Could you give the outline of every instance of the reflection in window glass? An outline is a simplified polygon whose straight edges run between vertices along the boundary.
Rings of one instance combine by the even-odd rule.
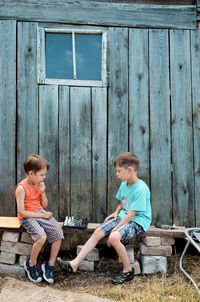
[[[67,79],[73,79],[73,63],[72,42],[72,37],[71,33],[46,33],[46,78]]]
[[[77,80],[101,80],[101,55],[102,35],[100,34],[75,34],[75,44],[76,62],[77,76]]]

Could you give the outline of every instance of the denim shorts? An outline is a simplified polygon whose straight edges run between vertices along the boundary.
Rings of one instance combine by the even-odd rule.
[[[142,226],[133,221],[131,221],[123,225],[116,230],[117,231],[121,234],[121,239],[122,241],[126,241],[133,237],[137,236],[139,234],[144,231]],[[108,236],[114,227],[118,225],[121,220],[121,218],[119,217],[117,217],[116,222],[114,218],[111,218],[107,221],[100,225],[100,229],[104,232],[105,236]]]
[[[48,242],[51,243],[57,240],[65,238],[64,237],[63,232],[59,224],[56,219],[53,216],[48,219],[40,218],[24,218],[20,220],[20,221],[22,225],[31,236],[34,241],[37,241],[41,236],[46,235],[47,237]],[[42,211],[36,211],[39,212],[44,212]]]

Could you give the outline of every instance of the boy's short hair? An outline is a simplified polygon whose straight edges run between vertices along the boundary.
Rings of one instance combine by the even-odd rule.
[[[134,167],[134,168],[137,172],[139,164],[139,160],[137,156],[131,152],[126,152],[121,154],[115,159],[114,163],[114,167],[118,166],[120,167],[124,167],[126,168],[130,166]]]
[[[27,174],[29,171],[33,171],[35,173],[41,170],[46,168],[48,171],[49,167],[49,166],[47,162],[44,158],[37,154],[33,154],[28,157],[27,158],[24,163],[24,169]]]

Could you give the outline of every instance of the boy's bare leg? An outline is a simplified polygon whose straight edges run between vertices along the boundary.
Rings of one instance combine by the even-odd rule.
[[[55,264],[56,258],[60,249],[61,243],[61,239],[54,241],[51,245],[51,249],[50,256],[48,264],[51,266],[54,266]]]
[[[117,252],[122,262],[123,266],[123,272],[131,272],[132,270],[132,269],[128,256],[125,246],[121,243],[121,234],[117,231],[115,231],[111,233],[108,239],[108,247],[111,244],[115,249]]]
[[[36,264],[37,262],[37,258],[45,242],[47,237],[45,236],[47,235],[44,235],[39,238],[38,239],[33,245],[32,248],[29,262],[30,266],[32,266]]]
[[[76,271],[80,264],[86,257],[95,247],[99,241],[100,240],[105,237],[105,236],[104,232],[100,229],[99,228],[95,230],[95,231],[89,239],[85,244],[80,252],[75,259],[73,259],[70,263],[74,272],[76,272]]]

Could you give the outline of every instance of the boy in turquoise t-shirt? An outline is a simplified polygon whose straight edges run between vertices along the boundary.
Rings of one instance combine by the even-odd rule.
[[[131,221],[133,221],[142,226],[145,233],[148,229],[150,225],[151,221],[151,213],[150,196],[150,192],[148,186],[142,180],[138,180],[137,182],[131,185],[128,185],[127,181],[123,182],[122,183],[120,187],[116,196],[116,198],[120,200],[122,203],[122,208],[118,215],[122,220],[127,214],[128,214],[130,210],[136,211],[135,215]]]
[[[103,237],[108,236],[107,244],[110,248],[111,244],[118,253],[123,265],[123,270],[120,275],[112,280],[112,284],[120,284],[132,280],[134,276],[134,271],[131,266],[125,247],[121,241],[128,240],[142,232],[147,231],[151,222],[151,215],[150,192],[148,186],[141,180],[137,177],[137,173],[139,164],[139,159],[132,152],[126,152],[118,156],[115,161],[114,164],[116,171],[116,175],[122,182],[117,194],[116,197],[120,202],[115,211],[105,219],[104,223],[98,228],[97,228],[75,259],[69,262],[66,262],[57,257],[57,260],[61,267],[66,271],[71,273],[76,271],[82,260],[94,249],[97,244]]]

